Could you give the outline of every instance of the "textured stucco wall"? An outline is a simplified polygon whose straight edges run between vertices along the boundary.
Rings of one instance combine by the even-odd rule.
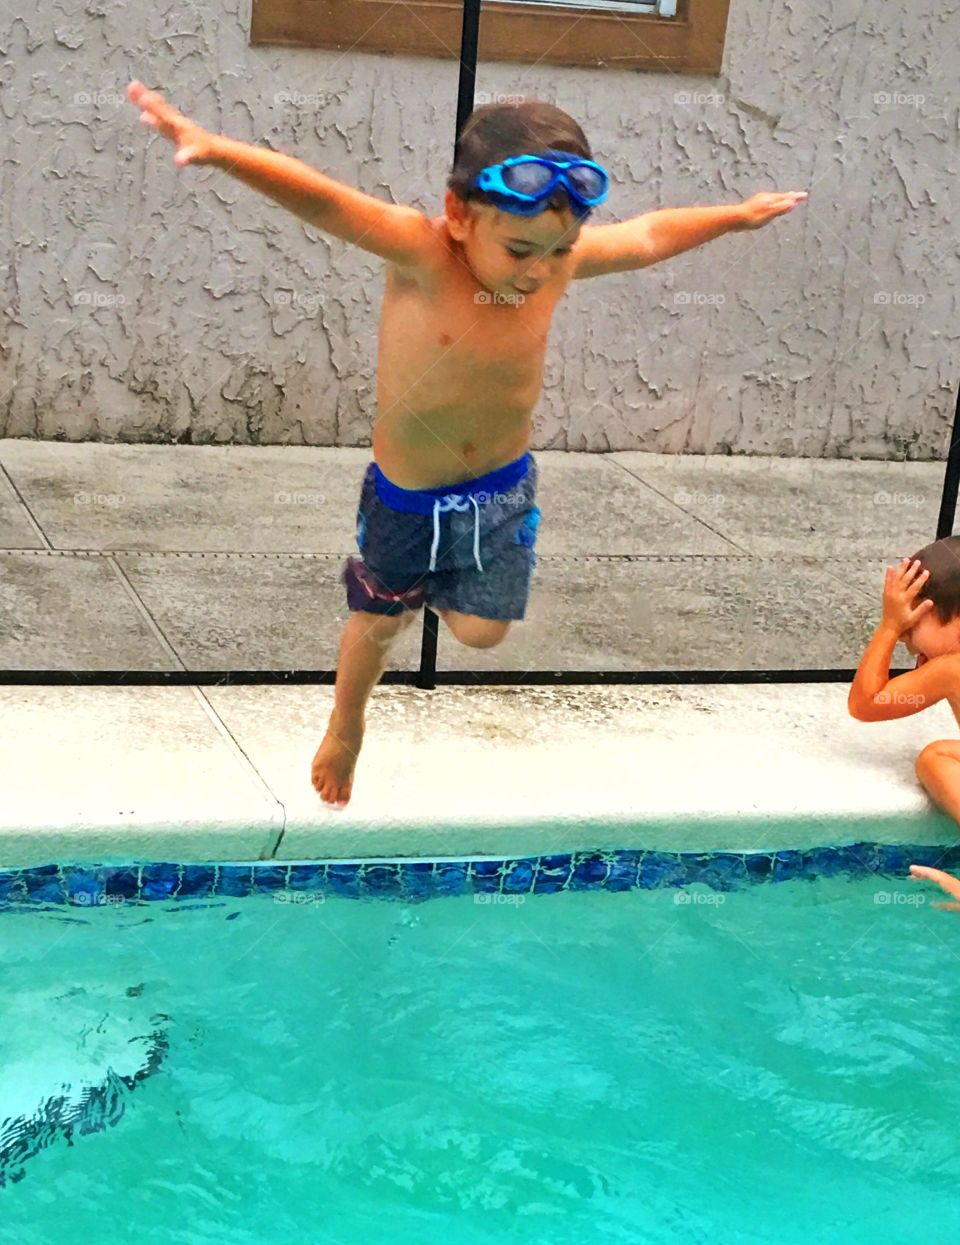
[[[723,74],[718,78],[498,64],[481,66],[478,103],[496,94],[528,94],[551,100],[578,118],[616,182],[596,224],[664,206],[734,201],[759,189],[809,188],[810,202],[760,232],[732,235],[652,269],[574,284],[556,315],[534,447],[928,458],[943,454],[960,368],[957,44],[960,39],[960,0],[733,0]],[[171,146],[139,124],[124,85],[138,76],[206,127],[291,153],[370,193],[438,213],[452,148],[457,80],[456,62],[248,46],[249,0],[147,7],[102,0],[42,0],[24,17],[0,8],[3,304],[0,326],[0,436],[161,442],[367,444],[374,407],[377,312],[384,281],[381,261],[307,228],[270,201],[216,170],[174,169]]]

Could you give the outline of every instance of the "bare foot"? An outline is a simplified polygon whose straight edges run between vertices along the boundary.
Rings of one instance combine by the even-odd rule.
[[[347,805],[351,795],[354,770],[363,740],[363,725],[357,727],[329,727],[313,759],[311,776],[312,784],[325,802],[340,807]]]

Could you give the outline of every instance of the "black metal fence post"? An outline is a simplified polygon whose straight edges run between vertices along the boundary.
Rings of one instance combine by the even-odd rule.
[[[454,154],[454,162],[458,153],[461,132],[474,107],[479,24],[481,0],[464,0],[463,10],[458,94]],[[438,643],[439,619],[437,614],[427,606],[424,607],[420,663],[416,679],[416,687],[432,690],[436,687],[436,659]]]
[[[960,389],[958,389],[957,402],[946,463],[944,482],[936,536],[938,540],[953,534],[960,477]]]

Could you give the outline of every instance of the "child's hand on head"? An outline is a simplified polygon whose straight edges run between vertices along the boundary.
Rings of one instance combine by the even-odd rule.
[[[756,229],[766,224],[771,220],[790,211],[799,203],[807,199],[808,191],[796,192],[764,192],[758,193],[745,200],[741,206],[741,218],[737,229]]]
[[[139,81],[134,80],[127,87],[128,98],[142,110],[139,120],[178,145],[174,163],[181,167],[190,164],[203,164],[209,161],[214,151],[214,136],[189,120],[167,103],[159,93],[150,91]]]
[[[915,598],[930,574],[917,559],[911,562],[909,558],[904,558],[898,567],[888,567],[885,573],[883,596],[883,622],[896,630],[898,635],[902,635],[913,627],[919,619],[933,608],[933,601],[928,598],[914,606]]]
[[[948,873],[931,867],[910,865],[910,874],[912,879],[923,879],[935,882],[945,891],[956,899],[960,901],[960,880]],[[960,910],[960,903],[936,903],[935,907],[947,910]]]

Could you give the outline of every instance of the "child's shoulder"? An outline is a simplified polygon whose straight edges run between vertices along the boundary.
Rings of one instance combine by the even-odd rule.
[[[420,285],[428,283],[454,260],[455,244],[447,229],[445,215],[432,218],[425,217],[424,242],[419,249],[415,260],[402,264],[395,261],[388,262],[388,272],[392,278],[401,283],[414,283]]]
[[[896,684],[898,693],[911,693],[920,709],[930,706],[940,700],[947,700],[960,721],[960,655],[960,651],[953,651],[919,663],[916,668],[892,681],[891,688]]]

